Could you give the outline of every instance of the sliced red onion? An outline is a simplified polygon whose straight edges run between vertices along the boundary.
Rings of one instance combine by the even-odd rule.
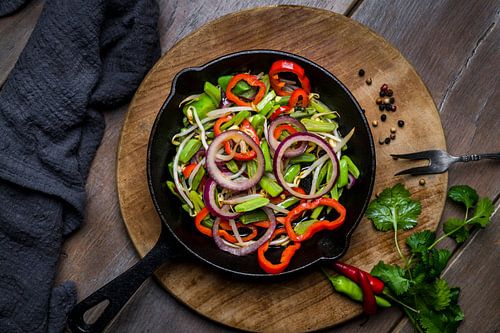
[[[225,205],[221,207],[218,206],[216,201],[215,194],[217,183],[212,179],[208,179],[205,184],[203,194],[203,200],[205,205],[210,212],[211,213],[216,216],[221,217],[225,219],[233,219],[238,217],[241,213],[229,212],[229,206]]]
[[[336,155],[329,144],[323,139],[317,135],[309,132],[304,133],[300,132],[291,135],[284,139],[278,147],[275,153],[273,167],[275,176],[282,187],[291,194],[302,199],[313,199],[318,198],[329,192],[335,183],[339,173],[339,163]],[[284,156],[287,149],[297,143],[301,143],[302,142],[309,142],[315,144],[324,150],[328,157],[332,162],[333,168],[333,172],[332,176],[322,190],[313,194],[305,195],[307,194],[302,194],[292,189],[284,179]]]
[[[261,246],[270,239],[276,228],[276,220],[274,214],[267,208],[263,208],[263,210],[267,215],[269,219],[270,223],[269,227],[263,235],[256,241],[252,243],[247,246],[240,248],[235,248],[226,244],[223,240],[219,235],[219,226],[221,221],[221,217],[217,217],[213,225],[212,230],[212,234],[216,244],[220,249],[227,252],[237,256],[242,256],[250,254],[256,251]]]
[[[346,189],[350,189],[355,185],[356,179],[353,175],[349,173],[348,176],[348,182],[346,187],[348,188]]]
[[[279,116],[273,121],[271,123],[268,130],[267,136],[270,147],[274,152],[277,149],[280,143],[274,136],[274,131],[279,125],[286,124],[292,125],[294,127],[300,132],[307,132],[303,124],[296,119],[292,117],[288,116]],[[292,149],[288,149],[285,153],[284,157],[287,158],[295,157],[303,154],[307,148],[307,144],[301,142],[298,147]]]
[[[215,182],[221,187],[235,191],[244,191],[256,185],[260,180],[264,174],[265,163],[262,151],[257,143],[249,136],[242,131],[234,130],[229,130],[223,132],[217,136],[215,138],[208,148],[206,156],[207,158],[206,164],[208,173]],[[250,178],[242,177],[235,179],[231,179],[218,168],[216,158],[217,153],[227,140],[233,140],[236,142],[243,140],[256,154],[257,169],[254,175]]]

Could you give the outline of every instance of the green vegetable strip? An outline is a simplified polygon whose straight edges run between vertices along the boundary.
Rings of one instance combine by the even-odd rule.
[[[290,97],[291,96],[277,96],[275,99],[275,101],[277,104],[281,106],[286,105],[288,104]]]
[[[289,166],[285,172],[284,177],[285,181],[289,183],[293,183],[293,181],[295,178],[299,173],[301,169],[301,168],[300,164],[293,164]]]
[[[305,118],[300,120],[300,121],[305,127],[308,131],[313,132],[331,132],[335,130],[338,126],[337,123],[333,123],[316,120],[314,120],[307,118]]]
[[[290,114],[291,117],[295,118],[300,119],[300,118],[309,117],[315,113],[316,112],[315,110],[307,107],[305,111],[295,111]]]
[[[194,208],[196,214],[204,208],[205,206],[202,199],[201,195],[197,192],[193,190],[189,192],[189,197],[192,202],[193,202]]]
[[[216,105],[210,96],[203,92],[198,99],[194,101],[187,103],[183,108],[183,112],[187,117],[190,122],[194,122],[194,119],[192,115],[190,116],[187,109],[193,110],[193,112],[197,112],[197,114],[200,120],[206,117],[206,114],[210,111],[215,110],[218,106],[218,104]]]
[[[345,159],[341,159],[339,162],[339,167],[340,171],[339,176],[337,183],[337,185],[339,188],[347,185],[348,181],[348,170],[347,163]]]
[[[168,188],[171,192],[173,194],[178,198],[181,199],[181,198],[177,192],[176,189],[175,183],[171,181],[167,181],[166,184]]]
[[[212,100],[217,107],[220,104],[221,100],[221,93],[218,87],[214,86],[214,85],[207,81],[204,84],[204,91],[208,96],[212,98]]]
[[[339,200],[339,196],[340,197],[338,189],[336,183],[332,188],[332,190],[330,192],[330,197],[336,200]]]
[[[321,213],[324,207],[325,206],[319,206],[315,208],[312,212],[310,218],[313,219],[317,219]]]
[[[247,212],[252,211],[258,208],[260,208],[266,206],[270,202],[268,198],[260,197],[259,198],[255,198],[247,201],[243,203],[238,204],[234,206],[234,210],[237,212]]]
[[[273,101],[269,101],[262,109],[261,111],[260,109],[260,114],[267,117],[268,114],[270,114],[274,107],[274,110],[278,108],[280,106],[275,106]]]
[[[266,88],[266,89],[265,93],[267,94],[269,92],[270,88],[270,79],[268,74],[266,74],[262,76],[261,81],[265,84]],[[274,92],[274,90],[270,90],[273,92]]]
[[[258,136],[261,137],[263,133],[264,128],[265,116],[264,116],[260,114],[256,114],[252,117],[251,122],[251,124],[254,128],[255,129]]]
[[[251,89],[251,87],[247,83],[243,81],[239,81],[236,85],[232,90],[233,94],[240,95],[245,92]],[[218,78],[218,84],[225,92],[228,84],[231,79],[232,79],[233,75],[228,75],[226,76],[222,76]]]
[[[356,179],[359,177],[360,173],[359,169],[357,167],[351,159],[346,155],[345,155],[340,158],[346,160],[347,164],[348,170]]]
[[[186,204],[182,204],[181,206],[183,210],[187,212],[189,214],[191,214],[191,211],[188,205]]]
[[[314,98],[313,97],[310,101],[310,105],[319,113],[323,113],[330,112],[333,111],[327,107],[325,104],[318,100]]]
[[[317,221],[316,219],[312,219],[310,220],[306,220],[299,223],[294,227],[294,231],[298,234],[301,235],[305,233],[307,229]]]
[[[201,148],[202,144],[200,140],[196,139],[190,139],[186,144],[179,156],[179,161],[182,163],[187,163],[198,151]]]
[[[269,219],[267,215],[261,210],[257,210],[247,213],[246,213],[240,216],[240,222],[244,224],[248,224],[257,222],[266,221]]]
[[[290,159],[289,163],[291,164],[306,163],[311,163],[315,161],[316,160],[316,156],[313,154],[307,153],[305,153],[301,155]]]
[[[276,97],[274,90],[272,90],[266,95],[265,95],[263,99],[256,105],[257,109],[260,111],[271,101]]]
[[[254,160],[252,160],[247,162],[247,172],[249,177],[251,177],[256,173],[257,169],[257,162]]]
[[[265,140],[263,140],[260,146],[264,156],[265,164],[265,171],[268,172],[272,172],[273,170],[273,165],[268,144]]]
[[[210,218],[209,219],[208,217],[203,220],[202,220],[201,224],[206,227],[212,229],[214,222],[215,222],[214,219]]]
[[[283,189],[276,181],[269,177],[265,175],[266,176],[263,176],[259,182],[259,183],[263,190],[267,192],[271,197],[275,197],[279,195],[283,190]]]
[[[319,173],[316,185],[316,188],[319,190],[321,187],[321,185],[325,178],[327,174],[328,168],[328,163],[331,161],[327,161],[321,168]]]
[[[283,208],[287,208],[299,202],[301,200],[298,198],[294,197],[290,197],[276,205]]]
[[[239,170],[239,168],[235,160],[231,160],[225,164],[228,169],[233,173],[237,173]]]
[[[192,185],[192,189],[197,190],[200,184],[203,177],[206,173],[205,168],[201,167],[198,171],[193,179]]]
[[[242,111],[238,113],[238,114],[228,121],[220,126],[220,128],[222,131],[234,125],[238,125],[245,119],[249,117],[250,117],[251,113],[250,111]]]
[[[168,163],[167,167],[170,175],[172,179],[173,177],[173,161],[170,161],[172,162]]]

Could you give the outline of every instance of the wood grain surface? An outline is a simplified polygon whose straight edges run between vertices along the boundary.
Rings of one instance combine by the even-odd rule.
[[[160,222],[149,196],[146,178],[146,151],[149,134],[155,117],[169,92],[171,82],[176,73],[186,67],[201,65],[221,55],[245,49],[259,48],[278,49],[299,54],[318,63],[339,77],[353,93],[365,110],[368,120],[378,120],[380,125],[371,129],[375,140],[388,137],[390,127],[397,127],[397,119],[404,119],[407,125],[398,132],[396,140],[389,145],[377,145],[377,169],[375,193],[398,182],[404,182],[417,199],[422,200],[423,210],[418,228],[434,229],[437,225],[442,211],[447,183],[447,174],[426,176],[426,186],[420,186],[417,179],[407,176],[394,178],[396,171],[409,166],[408,162],[392,160],[390,153],[416,151],[434,148],[446,149],[444,135],[437,110],[427,89],[411,66],[398,51],[372,32],[354,21],[329,11],[300,7],[281,6],[254,9],[228,15],[208,24],[186,37],[169,50],[153,68],[142,83],[130,105],[123,128],[118,152],[117,181],[121,212],[133,243],[142,257],[158,239]],[[226,325],[252,331],[308,331],[333,326],[361,313],[360,306],[333,292],[329,283],[321,273],[309,273],[278,283],[243,282],[226,276],[198,262],[177,262],[166,264],[157,275],[160,282],[177,298],[201,314]],[[364,219],[354,234],[345,260],[368,270],[380,260],[391,262],[397,260],[391,234],[376,232],[368,220]],[[388,113],[387,122],[380,121],[380,111],[375,103],[380,85],[386,81],[395,92],[398,108],[397,113]],[[273,32],[281,28],[293,37],[304,31],[315,31],[306,44],[300,46],[295,38],[285,40]],[[230,28],[238,25],[247,27],[253,33],[250,37],[243,30]],[[364,68],[367,73],[365,79],[357,76],[358,68]],[[201,44],[210,52],[196,52]],[[372,86],[365,83],[366,78],[372,78]],[[409,233],[401,233],[401,240]],[[411,112],[415,107],[420,113]],[[429,133],[422,138],[423,131]]]
[[[248,1],[232,0],[159,0],[161,14],[159,32],[164,52],[201,25],[226,14],[245,8],[275,4],[294,4],[317,7],[347,15],[364,24],[385,38],[403,53],[424,80],[439,108],[449,151],[456,154],[500,150],[499,131],[499,64],[500,36],[498,31],[499,3],[495,0],[470,1],[466,0],[417,1],[395,0],[348,0],[344,1],[294,0],[275,1],[271,0]],[[85,222],[81,229],[66,241],[60,263],[56,283],[69,279],[76,282],[80,300],[125,270],[139,259],[127,233],[119,212],[116,185],[116,155],[120,133],[127,107],[105,112],[106,128],[105,135],[93,163],[87,183],[88,202]],[[445,245],[455,253],[444,276],[462,289],[460,304],[467,316],[459,328],[459,332],[499,332],[498,318],[500,312],[498,275],[500,271],[498,216],[500,185],[500,167],[486,162],[473,165],[457,165],[449,171],[449,186],[460,183],[468,184],[478,189],[480,194],[494,199],[496,209],[493,218],[495,227],[479,233],[458,249],[451,241]],[[113,332],[235,332],[235,330],[206,319],[173,298],[155,280],[148,280],[106,331]],[[36,22],[44,0],[33,0],[29,6],[12,16],[0,19],[0,84],[6,79]],[[413,332],[397,307],[384,311],[369,319],[361,316],[323,332],[361,333],[384,332]],[[447,204],[441,222],[461,212],[451,204]]]

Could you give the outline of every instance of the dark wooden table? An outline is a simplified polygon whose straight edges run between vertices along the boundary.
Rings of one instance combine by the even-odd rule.
[[[364,24],[385,38],[401,51],[414,66],[428,87],[439,110],[447,141],[448,151],[455,154],[500,151],[499,56],[500,45],[499,22],[500,2],[492,0],[391,1],[387,0],[285,1],[194,0],[190,1],[159,0],[161,11],[159,27],[163,52],[173,46],[177,41],[205,23],[228,13],[247,8],[266,5],[293,4],[318,7],[344,14]],[[87,186],[88,200],[86,221],[82,228],[65,243],[56,282],[72,279],[77,283],[80,300],[138,261],[138,257],[127,235],[119,212],[115,179],[116,152],[120,132],[127,106],[106,113],[106,132],[92,167]],[[500,167],[492,162],[483,162],[472,165],[457,165],[449,173],[449,185],[467,184],[477,189],[480,195],[492,198],[495,204],[494,223],[485,231],[475,233],[467,243],[457,248],[451,241],[445,245],[453,251],[453,256],[444,274],[451,284],[462,287],[460,303],[467,317],[460,327],[459,332],[499,332],[498,316],[500,312],[499,251],[499,219]],[[203,318],[177,301],[150,279],[144,284],[122,312],[108,328],[109,332],[229,332],[235,331]],[[36,0],[16,15],[0,20],[0,84],[4,82],[28,39],[43,6],[43,0]],[[411,332],[412,328],[399,309],[389,309],[365,322],[361,317],[326,331],[330,332]],[[449,203],[440,221],[460,212]]]

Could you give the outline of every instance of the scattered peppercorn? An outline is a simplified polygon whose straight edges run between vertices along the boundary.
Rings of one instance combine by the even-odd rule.
[[[391,140],[393,140],[397,137],[396,136],[393,132],[390,136]]]
[[[392,127],[390,130],[391,133],[396,133],[396,128]]]
[[[379,140],[379,144],[382,145],[384,144],[384,138],[380,138]]]
[[[361,78],[362,77],[366,74],[365,73],[364,69],[360,69],[358,72],[358,74]]]
[[[423,184],[424,186],[426,182],[425,179],[420,179],[419,181],[419,185],[423,186]]]
[[[404,127],[405,122],[402,120],[398,120],[398,122],[397,123],[400,128]]]
[[[390,137],[386,137],[388,138],[385,138],[384,142],[385,144],[389,144],[391,140]]]
[[[391,111],[392,107],[392,105],[390,104],[385,104],[385,110],[390,111]]]
[[[387,117],[385,114],[382,114],[380,118],[381,120],[381,121],[385,122]]]
[[[366,80],[366,84],[369,85],[373,84],[372,83],[372,79],[370,78],[369,78]]]
[[[383,91],[386,91],[388,89],[388,85],[384,83],[381,87],[380,89]]]
[[[391,111],[395,112],[397,110],[397,106],[396,105],[392,105],[391,110]]]
[[[390,104],[391,102],[390,103],[390,98],[386,97],[383,99],[383,103],[386,104]]]
[[[386,92],[386,95],[390,97],[393,95],[393,91],[390,89],[389,88]]]
[[[385,105],[384,104],[380,104],[379,106],[379,110],[382,111],[385,109]]]
[[[374,120],[373,121],[372,123],[373,127],[377,127],[378,125],[378,121]]]
[[[376,104],[378,105],[382,104],[382,98],[378,97],[376,100]]]
[[[393,104],[395,102],[395,98],[394,97],[390,97],[389,99],[389,103]]]
[[[381,90],[383,91],[380,91],[379,96],[382,97],[386,96],[385,91]]]

